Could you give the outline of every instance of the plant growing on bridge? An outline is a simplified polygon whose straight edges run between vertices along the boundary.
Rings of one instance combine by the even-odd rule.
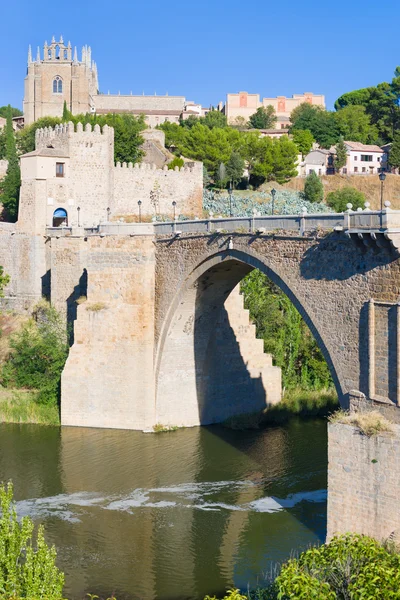
[[[61,375],[68,353],[67,332],[62,319],[58,312],[45,301],[41,301],[34,309],[32,318],[17,332],[10,339],[11,352],[2,369],[1,376],[2,384],[7,387],[14,387],[38,391],[37,402],[43,404],[57,404]]]
[[[38,528],[36,543],[33,542],[34,525],[30,518],[24,517],[18,521],[13,498],[13,487],[10,482],[7,486],[0,484],[0,586],[1,598],[7,599],[26,598],[34,599],[46,598],[46,600],[61,600],[64,581],[64,574],[60,572],[55,563],[56,557],[55,547],[49,548],[45,541],[43,527]]]

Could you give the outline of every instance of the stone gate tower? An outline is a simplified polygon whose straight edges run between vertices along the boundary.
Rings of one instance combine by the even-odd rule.
[[[36,61],[32,59],[32,52],[29,46],[28,55],[27,75],[25,79],[24,110],[25,124],[28,125],[43,116],[62,117],[64,100],[67,104],[68,110],[75,114],[90,112],[94,110],[94,98],[98,91],[98,82],[97,67],[91,57],[91,48],[86,46],[82,48],[81,62],[79,61],[76,46],[73,53],[70,42],[65,46],[62,35],[57,43],[53,37],[50,46],[45,41],[43,59],[41,57],[39,47],[37,51]]]

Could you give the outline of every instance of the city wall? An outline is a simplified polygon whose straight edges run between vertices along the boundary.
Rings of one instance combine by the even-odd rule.
[[[1,159],[3,160],[0,160],[0,179],[2,179],[6,174],[8,166],[8,162],[9,161]]]
[[[202,163],[196,163],[192,162],[179,169],[171,170],[166,166],[162,169],[157,169],[155,165],[141,164],[129,165],[117,163],[114,173],[114,215],[138,215],[138,201],[142,201],[141,208],[142,215],[172,215],[174,211],[172,201],[176,202],[176,215],[183,214],[189,216],[202,216],[203,176]]]

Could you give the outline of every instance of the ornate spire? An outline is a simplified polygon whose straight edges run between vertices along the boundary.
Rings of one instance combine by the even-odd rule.
[[[76,65],[78,62],[77,47],[75,45],[74,50],[74,54],[73,61]]]
[[[39,45],[37,48],[36,62],[39,63],[41,62],[40,51]]]
[[[59,43],[62,44],[64,43],[63,37],[61,34]]]
[[[91,66],[91,49],[90,45],[87,49],[87,66],[90,70]]]
[[[53,34],[51,43],[55,43],[55,38]]]
[[[28,65],[32,63],[32,56],[31,45],[29,45],[28,52],[28,58],[27,63],[28,61]]]
[[[81,62],[85,64],[86,64],[86,46],[83,46],[82,49],[82,60]]]
[[[72,42],[68,41],[68,46],[67,46],[70,50],[71,46],[71,43]]]

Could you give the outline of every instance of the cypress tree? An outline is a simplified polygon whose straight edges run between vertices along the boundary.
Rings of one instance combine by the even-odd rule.
[[[13,127],[11,106],[9,104],[7,112],[6,137],[6,158],[8,161],[8,166],[5,178],[0,184],[0,202],[3,206],[3,212],[7,220],[16,221],[18,214],[18,210],[20,187],[21,183],[19,161],[16,148],[16,142]]]
[[[71,119],[72,115],[71,113],[68,109],[66,101],[64,101],[63,109],[62,120],[64,122],[69,122]]]

